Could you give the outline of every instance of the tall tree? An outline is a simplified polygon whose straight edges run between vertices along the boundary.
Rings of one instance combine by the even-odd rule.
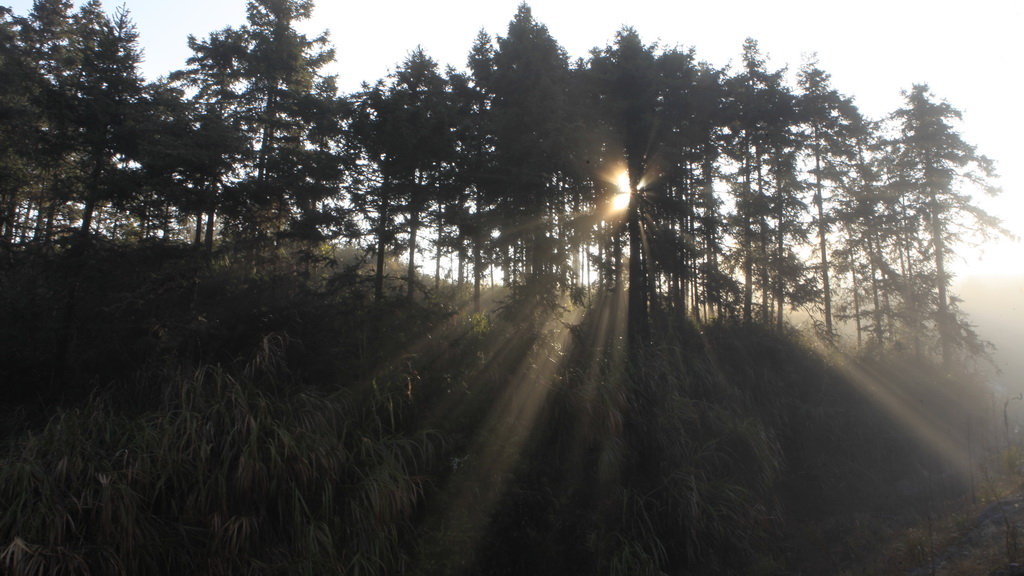
[[[844,97],[830,85],[830,75],[819,67],[816,60],[810,60],[803,66],[798,75],[801,92],[798,102],[805,128],[803,136],[812,165],[810,172],[812,179],[814,214],[812,218],[817,230],[825,333],[830,339],[834,334],[832,300],[832,287],[828,248],[828,239],[831,226],[826,199],[826,192],[842,185],[849,176],[857,154],[856,139],[863,131],[864,124],[851,100]]]
[[[376,261],[373,284],[375,302],[381,302],[384,294],[385,267],[388,253],[393,247],[397,232],[394,222],[402,202],[398,167],[393,159],[395,153],[388,149],[389,144],[403,142],[401,130],[395,121],[403,109],[390,99],[384,81],[380,81],[372,87],[365,85],[363,91],[353,96],[353,118],[349,128],[350,140],[365,160],[359,163],[359,176],[350,197],[355,207],[366,220],[374,238],[373,250]]]
[[[319,242],[336,225],[327,201],[337,195],[343,175],[341,154],[338,145],[345,113],[343,101],[338,98],[335,79],[320,72],[335,58],[326,33],[310,39],[295,28],[297,24],[312,17],[313,0],[251,0],[247,6],[247,24],[237,29],[228,28],[210,35],[205,41],[189,40],[194,54],[189,60],[187,69],[172,76],[196,88],[207,112],[221,114],[243,133],[248,146],[235,167],[231,185],[224,188],[221,207],[238,239],[250,244],[250,253],[254,258],[263,249],[279,246],[282,240],[296,238],[307,244]]]
[[[374,212],[377,220],[377,253],[378,263],[375,281],[375,295],[379,299],[382,294],[384,256],[393,216],[402,213],[406,216],[405,229],[408,241],[407,297],[412,297],[415,285],[416,269],[417,235],[428,207],[436,203],[445,172],[443,164],[451,161],[454,153],[454,130],[456,123],[447,81],[439,72],[436,62],[421,49],[416,49],[389,78],[366,90],[359,96],[355,133],[370,161],[376,165],[380,181],[369,199],[365,193],[359,201]]]
[[[737,167],[732,186],[735,199],[735,227],[739,245],[737,258],[743,277],[742,312],[743,320],[750,322],[753,318],[753,297],[756,273],[761,279],[763,294],[767,294],[766,269],[769,246],[768,229],[771,210],[769,195],[769,166],[773,140],[779,127],[773,95],[779,91],[784,71],[768,72],[765,60],[755,40],[748,38],[743,45],[743,69],[728,79],[729,153]],[[769,311],[762,308],[762,314],[766,319]]]
[[[75,16],[75,32],[70,49],[78,69],[68,81],[74,140],[81,149],[82,204],[81,231],[84,235],[91,230],[96,209],[102,203],[109,200],[124,201],[134,188],[124,178],[132,172],[130,161],[137,150],[137,128],[140,122],[143,83],[139,70],[142,57],[136,28],[126,10],[120,9],[111,17],[105,13],[99,0],[89,0]]]
[[[964,140],[952,125],[962,119],[962,113],[944,100],[937,100],[927,85],[918,84],[903,93],[906,104],[892,115],[898,134],[890,142],[894,183],[903,194],[904,200],[919,217],[934,267],[934,280],[930,282],[936,304],[934,322],[937,329],[943,365],[950,367],[959,337],[956,319],[950,304],[949,287],[952,276],[947,266],[954,244],[970,231],[985,232],[1000,229],[999,221],[974,203],[972,193],[979,191],[995,194],[999,191],[990,183],[995,174],[992,162]]]
[[[147,186],[156,191],[157,209],[166,213],[172,209],[176,210],[179,218],[194,217],[194,244],[203,246],[208,256],[212,251],[216,215],[220,207],[219,196],[224,185],[245,149],[245,142],[241,132],[229,117],[222,116],[196,98],[185,99],[183,90],[160,81],[147,87],[148,120],[142,128],[142,138],[139,155]]]
[[[654,47],[643,43],[636,31],[625,27],[617,33],[614,44],[592,55],[590,66],[598,109],[604,118],[605,138],[610,148],[620,154],[628,177],[629,201],[626,220],[629,247],[628,294],[628,335],[631,350],[639,349],[650,337],[649,305],[650,295],[647,262],[644,246],[646,198],[643,186],[655,154],[660,152],[659,145],[667,131],[660,123],[664,90],[657,66],[657,58]]]
[[[32,182],[31,152],[36,144],[35,134],[39,119],[40,111],[34,107],[30,96],[35,90],[37,82],[35,70],[30,63],[15,20],[7,7],[0,7],[0,243],[9,246],[14,242],[18,223],[17,213]]]
[[[700,316],[700,307],[708,302],[706,291],[710,277],[708,263],[716,258],[720,248],[718,201],[714,189],[721,146],[722,98],[721,72],[696,62],[694,50],[671,49],[658,55],[657,68],[662,86],[660,123],[664,134],[654,172],[649,168],[649,187],[655,213],[651,225],[660,235],[678,238],[674,245],[652,246],[651,263],[665,275],[664,282],[652,282],[653,287],[667,282],[672,304],[682,311]]]
[[[732,277],[724,272],[721,264],[724,250],[722,202],[715,190],[715,182],[721,175],[721,161],[726,149],[725,127],[727,123],[726,103],[727,99],[724,72],[702,63],[695,79],[695,85],[689,100],[692,113],[687,133],[694,160],[699,159],[699,173],[694,183],[698,187],[694,209],[698,212],[693,232],[701,254],[702,263],[696,272],[701,282],[700,291],[694,286],[693,304],[696,310],[699,300],[704,306],[704,316],[725,314],[725,304],[734,285]]]
[[[535,20],[531,8],[524,3],[520,5],[504,36],[497,39],[497,48],[490,59],[494,66],[481,86],[490,96],[489,126],[492,131],[497,177],[501,187],[496,208],[502,216],[501,241],[506,252],[506,276],[518,290],[523,276],[533,284],[526,293],[547,292],[552,286],[555,253],[553,249],[554,221],[549,210],[556,204],[567,167],[567,99],[570,76],[567,55],[543,25]]]
[[[886,324],[892,325],[891,307],[885,305],[894,276],[885,254],[885,247],[889,245],[895,206],[888,189],[883,185],[880,164],[881,156],[877,154],[879,135],[875,123],[864,122],[856,131],[857,135],[854,139],[854,157],[833,198],[835,206],[833,217],[839,233],[838,250],[834,251],[843,268],[850,273],[850,301],[846,302],[845,309],[853,308],[840,316],[854,321],[857,332],[858,346],[863,344],[865,330],[871,333],[871,349],[880,350],[886,342]]]
[[[494,136],[490,126],[493,95],[487,89],[494,72],[494,47],[492,37],[482,30],[478,35],[467,59],[469,74],[464,78],[453,77],[453,95],[459,111],[457,117],[460,122],[456,130],[456,151],[459,168],[457,177],[463,187],[472,192],[470,202],[474,211],[465,218],[466,235],[471,242],[473,277],[473,311],[478,314],[481,310],[481,289],[484,272],[484,257],[487,244],[494,226],[492,212],[496,202],[497,179],[495,175],[494,154]]]
[[[76,144],[71,113],[69,80],[77,69],[71,47],[75,31],[73,20],[73,4],[67,0],[37,0],[28,17],[12,19],[17,28],[17,38],[8,46],[11,65],[15,64],[19,53],[24,59],[26,76],[12,78],[8,89],[21,89],[19,100],[24,97],[26,115],[19,115],[6,125],[11,136],[19,132],[24,138],[14,150],[20,150],[27,163],[20,163],[29,173],[28,210],[35,210],[35,220],[32,237],[45,243],[52,240],[56,222],[73,192],[80,188],[81,179],[77,177],[73,161]]]
[[[211,33],[202,41],[190,35],[187,41],[193,53],[186,61],[186,68],[171,73],[170,80],[177,86],[181,86],[191,91],[188,129],[193,148],[190,158],[184,159],[192,165],[184,167],[195,200],[205,215],[204,246],[208,254],[212,250],[216,219],[222,207],[224,190],[247,148],[241,122],[240,103],[242,84],[242,63],[249,53],[242,32],[231,27]]]

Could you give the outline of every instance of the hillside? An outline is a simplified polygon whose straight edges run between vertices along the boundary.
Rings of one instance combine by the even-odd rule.
[[[1019,354],[1018,297],[988,282],[969,289],[980,313],[973,322],[952,283],[961,248],[1003,227],[976,199],[999,193],[995,164],[964,136],[964,114],[925,84],[910,84],[894,111],[868,118],[812,56],[798,67],[779,66],[749,37],[727,67],[711,65],[693,48],[648,40],[630,26],[574,61],[525,2],[517,6],[502,35],[477,34],[461,69],[441,65],[419,46],[385,76],[344,94],[330,68],[337,55],[327,33],[310,35],[314,0],[248,0],[243,23],[181,37],[192,55],[164,78],[143,78],[144,42],[126,7],[107,12],[99,1],[37,0],[25,15],[0,5],[0,463],[0,571],[4,574],[221,574],[555,575],[814,574],[908,570],[936,557],[936,527],[989,497],[1012,495],[1021,469]],[[986,338],[996,340],[1006,371],[993,377]]]
[[[448,285],[425,300],[409,301],[400,293],[376,305],[364,278],[350,269],[324,270],[315,282],[291,275],[257,277],[230,266],[197,264],[190,250],[118,248],[30,261],[4,269],[5,359],[8,441],[0,478],[0,557],[14,573],[125,567],[130,573],[343,572],[361,570],[431,574],[688,573],[825,573],[865,565],[904,529],[933,511],[951,509],[983,491],[977,472],[1000,445],[986,388],[906,358],[850,357],[824,352],[796,333],[727,321],[697,326],[667,314],[655,319],[652,344],[631,362],[620,338],[625,328],[621,296],[598,297],[587,307],[501,308],[475,315],[461,311],[458,287]],[[35,322],[37,318],[61,318],[67,258],[82,266],[72,323]],[[54,352],[64,354],[67,368],[54,367]]]

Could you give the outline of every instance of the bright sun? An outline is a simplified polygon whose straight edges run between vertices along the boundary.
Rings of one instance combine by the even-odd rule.
[[[612,200],[612,206],[613,210],[618,211],[624,210],[628,208],[630,199],[630,196],[628,192],[615,195]]]
[[[624,172],[617,177],[617,183],[620,193],[614,196],[612,200],[612,206],[613,210],[618,211],[624,210],[628,207],[630,199],[629,182],[628,173]]]

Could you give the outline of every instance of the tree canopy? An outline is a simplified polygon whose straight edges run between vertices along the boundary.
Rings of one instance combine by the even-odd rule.
[[[949,361],[973,345],[949,293],[949,260],[963,235],[998,231],[998,220],[976,208],[973,192],[994,192],[992,164],[958,136],[959,111],[918,85],[906,92],[906,107],[874,122],[861,117],[852,97],[838,93],[816,61],[807,61],[791,84],[789,69],[773,69],[752,38],[743,44],[738,66],[720,69],[700,61],[696,50],[645,44],[637,30],[622,28],[609,45],[574,63],[524,3],[501,36],[479,35],[462,70],[441,67],[419,46],[389,75],[352,94],[338,94],[334,79],[321,71],[335,56],[326,33],[311,39],[294,29],[313,10],[310,0],[250,0],[245,25],[187,39],[194,55],[166,80],[147,83],[139,76],[140,41],[127,11],[108,15],[95,0],[75,11],[67,1],[39,0],[27,16],[3,13],[3,110],[0,214],[4,247],[12,250],[98,237],[120,242],[189,241],[246,258],[258,269],[288,251],[313,255],[329,244],[365,251],[377,301],[385,298],[390,277],[401,279],[407,299],[426,289],[423,262],[433,267],[433,283],[472,276],[477,310],[484,279],[511,287],[512,298],[549,308],[621,287],[628,291],[630,338],[641,343],[659,311],[674,311],[701,321],[731,317],[781,328],[793,308],[809,309],[829,338],[852,327],[873,346],[932,351]],[[623,173],[631,202],[621,214],[608,208]]]

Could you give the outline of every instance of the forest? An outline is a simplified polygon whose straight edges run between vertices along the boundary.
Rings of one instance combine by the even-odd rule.
[[[729,67],[715,68],[691,49],[647,43],[628,26],[584,58],[572,60],[524,2],[500,36],[481,31],[461,68],[439,65],[419,46],[387,76],[346,95],[324,70],[336,57],[328,36],[306,37],[294,27],[312,16],[313,0],[248,0],[246,24],[186,38],[192,56],[168,76],[147,82],[141,75],[142,42],[127,9],[108,11],[98,1],[36,0],[28,15],[0,6],[0,430],[0,571],[6,574],[903,574],[934,561],[941,519],[997,499],[1022,471],[1002,400],[986,384],[988,344],[959,307],[950,262],[969,242],[1001,234],[1002,224],[973,198],[999,192],[993,163],[959,135],[960,111],[920,83],[903,92],[903,106],[882,118],[866,118],[812,57],[794,71],[774,67],[750,38]],[[1016,527],[1007,520],[1002,565],[1024,558]]]

